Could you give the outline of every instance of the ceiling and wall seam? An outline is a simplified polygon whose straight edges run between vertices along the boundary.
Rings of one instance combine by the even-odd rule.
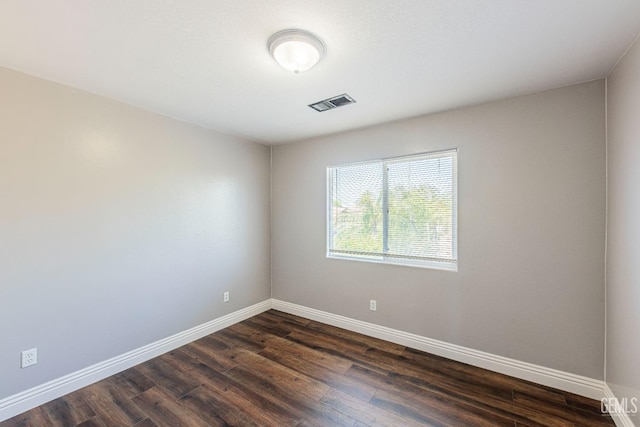
[[[276,1],[279,7],[258,2],[249,9],[231,0],[171,2],[160,4],[151,0],[117,1],[67,11],[48,1],[33,9],[19,0],[8,0],[0,4],[0,64],[22,72],[81,89],[170,117],[265,145],[277,145],[455,109],[571,85],[606,76],[629,42],[637,36],[640,19],[640,8],[635,0],[614,0],[603,7],[598,0],[569,0],[562,2],[487,2],[434,0],[429,2],[413,0],[398,8],[383,0],[328,0],[320,4],[311,0],[292,2]],[[310,71],[296,75],[282,69],[270,55],[267,43],[269,36],[288,27],[316,33],[327,45],[327,56]],[[359,102],[350,109],[317,117],[306,106],[311,102],[342,92],[349,92]]]
[[[623,53],[617,60],[611,69],[607,74],[608,78],[615,70],[619,64],[623,59],[629,52],[633,47],[638,40],[640,40],[640,31],[635,38],[633,40],[627,47]]]

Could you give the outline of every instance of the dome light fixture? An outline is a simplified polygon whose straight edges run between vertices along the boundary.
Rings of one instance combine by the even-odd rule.
[[[326,48],[323,42],[316,36],[308,31],[297,29],[286,29],[273,34],[269,39],[267,43],[271,55],[280,66],[297,74],[308,70],[318,63],[326,55]]]

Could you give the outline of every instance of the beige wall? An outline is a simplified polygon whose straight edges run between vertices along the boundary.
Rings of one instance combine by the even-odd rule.
[[[602,80],[307,141],[273,148],[272,158],[272,285],[274,298],[476,349],[598,379],[603,379],[604,317],[605,157],[605,89]],[[325,258],[326,167],[332,164],[444,149],[458,147],[459,191],[459,273]],[[368,299],[378,300],[378,312],[368,311]],[[322,114],[341,114],[339,110]]]
[[[269,204],[270,148],[207,130],[97,96],[0,68],[0,399],[269,298],[270,294]],[[37,346],[40,363],[27,369],[19,369],[19,351]],[[231,292],[231,302],[224,304],[221,296],[226,289]]]
[[[616,397],[640,399],[640,119],[640,42],[636,42],[610,76],[607,83],[607,107],[608,203],[607,258],[606,380]]]
[[[270,297],[270,224],[273,256],[273,297],[472,348],[595,378],[602,378],[604,323],[604,259],[605,166],[604,81],[598,81],[273,148],[273,218],[269,216],[269,148],[201,128],[83,92],[0,68],[0,399],[263,300]],[[459,149],[459,273],[329,259],[325,258],[326,167],[332,164],[450,148]],[[638,82],[624,62],[610,82],[609,168],[639,160],[632,144],[634,98],[623,93]],[[614,328],[612,307],[620,310],[620,319],[633,318],[633,306],[626,297],[638,288],[614,276],[632,268],[629,258],[617,257],[624,267],[617,269],[609,256],[608,380],[616,383],[639,373],[625,364],[625,327]],[[618,224],[622,248],[640,240],[622,237],[636,226],[619,209],[620,221],[610,221],[610,234]],[[633,169],[620,166],[619,184],[610,176],[610,204],[615,202],[612,184],[626,197]],[[19,370],[19,351],[38,346],[39,365]],[[368,312],[368,299],[378,299],[378,312]],[[638,72],[637,47],[628,60]],[[221,303],[224,290],[231,290],[231,303]],[[621,111],[618,126],[610,116],[617,107]],[[623,284],[616,303],[616,283]]]

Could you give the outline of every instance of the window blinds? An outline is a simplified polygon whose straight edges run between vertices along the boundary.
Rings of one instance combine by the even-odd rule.
[[[329,181],[328,255],[334,257],[357,258],[416,265],[432,266],[453,269],[456,263],[457,201],[457,151],[449,151],[335,166],[328,169]]]

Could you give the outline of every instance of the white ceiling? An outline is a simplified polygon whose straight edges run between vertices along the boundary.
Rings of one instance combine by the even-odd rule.
[[[183,0],[0,0],[0,65],[115,99],[213,129],[269,144],[277,144],[580,82],[606,76],[640,31],[640,0]],[[314,32],[327,44],[328,53],[323,61],[309,72],[295,75],[280,68],[269,55],[265,41],[277,30],[296,27]],[[346,92],[358,103],[322,113],[310,109],[307,104]]]

